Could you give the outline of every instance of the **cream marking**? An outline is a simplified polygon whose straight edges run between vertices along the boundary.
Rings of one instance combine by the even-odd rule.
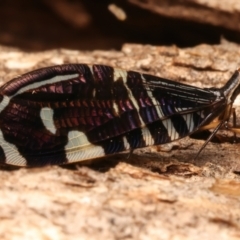
[[[114,69],[113,73],[114,71],[113,80],[116,81],[120,78],[122,78],[123,82],[126,83],[127,81],[127,71],[121,69],[115,68]]]
[[[165,117],[161,109],[160,105],[157,101],[155,97],[152,95],[152,91],[151,90],[146,83],[146,80],[142,74],[141,75],[142,80],[145,85],[146,90],[149,97],[152,101],[154,105],[158,115],[159,119],[161,119]]]
[[[4,152],[6,159],[6,163],[12,165],[23,166],[27,166],[27,162],[25,158],[21,155],[15,145],[8,142],[4,139],[2,131],[0,129],[0,140],[1,146]]]
[[[190,109],[193,109],[191,108],[175,108],[176,112],[179,112],[177,113],[181,112],[186,111]]]
[[[69,80],[71,79],[78,78],[79,76],[79,74],[70,74],[68,75],[58,75],[49,79],[44,80],[39,82],[34,82],[26,86],[21,88],[13,95],[10,97],[13,97],[17,95],[26,91],[30,91],[36,88],[38,88],[44,85],[48,84],[57,83],[63,81]]]
[[[127,89],[129,93],[129,97],[133,104],[135,109],[136,109],[141,123],[141,126],[145,126],[145,124],[142,118],[139,113],[140,111],[139,105],[138,104],[131,92],[129,88],[125,86]]]
[[[159,114],[159,118],[162,119],[166,118],[165,117],[165,116],[160,105],[157,105],[159,106],[155,109],[157,109],[157,113]]]
[[[123,137],[123,141],[125,150],[131,149],[130,148],[130,146],[129,142],[128,142],[126,137],[124,135]]]
[[[145,142],[146,146],[150,146],[154,145],[155,142],[148,128],[146,127],[145,127],[141,129],[143,138]]]
[[[194,124],[192,120],[192,114],[185,114],[181,116],[184,118],[184,119],[188,128],[189,133],[191,133],[194,129]]]
[[[121,77],[123,80],[125,88],[126,88],[129,95],[129,97],[133,104],[135,109],[136,109],[139,117],[140,123],[141,121],[141,126],[145,126],[145,124],[142,118],[139,113],[140,108],[139,107],[138,103],[137,102],[132,94],[131,90],[128,87],[126,83],[127,81],[127,71],[126,71],[119,69],[115,69],[114,67],[114,81],[115,81]]]
[[[159,119],[162,119],[166,117],[163,112],[161,106],[157,101],[155,97],[152,94],[152,90],[147,87],[146,80],[142,74],[141,75],[143,83],[145,83],[146,88],[148,96],[150,97],[152,101],[155,106],[155,108],[159,117]],[[162,121],[162,122],[164,126],[167,131],[169,136],[171,139],[172,140],[176,140],[174,139],[179,138],[179,135],[174,126],[170,118],[163,120]]]
[[[173,125],[171,119],[164,119],[166,120],[162,120],[162,122],[168,133],[168,134],[172,141],[173,140],[175,139],[176,136],[178,139],[179,135],[176,131],[176,130]],[[152,95],[152,91],[147,87],[147,84],[145,84],[148,96],[150,97],[152,101],[155,106],[155,108],[157,111],[157,112],[159,119],[161,119],[165,118],[165,115],[164,115],[161,107],[159,103],[158,104],[156,98]],[[141,74],[142,79],[143,83],[146,83],[146,81],[143,75]]]
[[[40,117],[43,123],[47,130],[54,134],[56,134],[57,129],[56,129],[53,118],[54,113],[53,109],[46,107],[45,107],[41,109],[40,113]]]
[[[75,131],[70,131],[68,134],[68,143],[65,147],[66,156],[68,160],[68,163],[82,161],[89,159],[105,156],[106,155],[103,148],[100,146],[95,145],[90,143],[87,138],[85,134],[82,132],[74,130]]]
[[[172,119],[165,119],[167,120],[163,120],[162,122],[167,130],[169,136],[172,141],[179,138],[179,135],[174,126],[171,120]]]
[[[118,78],[122,78],[124,83],[125,88],[126,88],[129,95],[129,97],[132,102],[134,107],[137,111],[139,119],[140,119],[141,125],[142,127],[146,125],[145,124],[140,114],[139,113],[140,109],[138,104],[136,100],[132,94],[132,92],[127,85],[127,71],[122,70],[118,69],[114,69],[114,80],[115,82]],[[153,144],[154,144],[154,140],[148,128],[144,127],[145,138],[144,139],[146,145],[152,145],[147,143],[151,142]]]
[[[70,151],[66,152],[67,163],[79,162],[96,158],[98,158],[106,156],[106,155],[103,148],[99,146],[96,146],[92,144],[88,146],[81,149],[77,149]]]
[[[94,77],[93,65],[92,67],[92,65],[88,65],[89,68],[93,77]]]
[[[79,131],[73,130],[74,131],[69,131],[68,136],[68,143],[65,147],[65,151],[66,149],[67,151],[72,149],[73,148],[80,147],[84,147],[90,144],[91,144],[88,140],[85,134],[84,133]]]
[[[19,94],[25,92],[23,91],[33,90],[36,88],[40,87],[46,84],[56,83],[60,81],[63,81],[71,79],[76,78],[80,75],[78,74],[72,74],[70,75],[59,75],[49,79],[34,83],[28,85],[24,87],[23,87],[17,91],[14,95],[10,96],[3,96],[3,99],[0,104],[0,112],[6,108],[10,101],[10,99]]]
[[[113,105],[113,109],[114,109],[116,114],[119,116],[119,110],[118,106],[114,100]]]
[[[8,103],[9,105],[10,99],[9,97],[4,95],[2,100],[0,104],[0,112],[5,109],[6,106],[7,108]]]

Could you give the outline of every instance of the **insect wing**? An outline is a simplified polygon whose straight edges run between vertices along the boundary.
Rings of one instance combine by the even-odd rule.
[[[172,141],[188,135],[196,130],[204,123],[204,119],[211,114],[213,107],[217,109],[221,102],[215,102],[216,96],[210,91],[139,73],[131,71],[126,71],[102,65],[69,64],[41,69],[22,75],[3,86],[0,90],[2,98],[0,106],[0,135],[2,162],[16,165],[29,166],[36,166],[48,164],[61,164],[89,159],[127,150],[156,144],[160,144]]]

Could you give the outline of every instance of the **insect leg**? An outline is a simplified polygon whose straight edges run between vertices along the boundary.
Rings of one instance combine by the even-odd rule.
[[[224,123],[225,125],[225,121],[223,121],[219,123],[208,138],[207,139],[198,152],[194,159],[194,161],[196,160],[202,151],[211,140],[216,134],[220,128],[221,128]]]
[[[132,148],[128,149],[130,150],[126,158],[126,159],[130,159],[131,155],[132,156],[134,149]]]
[[[236,128],[236,112],[235,108],[232,108],[233,123],[233,128]],[[237,133],[233,131],[234,135],[233,137],[234,141],[235,144],[237,141],[237,134],[236,136]]]

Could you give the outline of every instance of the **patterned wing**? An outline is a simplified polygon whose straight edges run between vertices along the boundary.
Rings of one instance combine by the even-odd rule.
[[[116,69],[107,66],[99,65],[70,64],[40,69],[21,76],[4,85],[0,90],[1,97],[0,112],[0,125],[1,161],[9,164],[25,166],[39,166],[47,164],[61,164],[85,160],[131,149],[157,144],[163,144],[184,137],[195,131],[200,127],[213,119],[225,101],[219,98],[211,91],[193,87],[141,73]]]

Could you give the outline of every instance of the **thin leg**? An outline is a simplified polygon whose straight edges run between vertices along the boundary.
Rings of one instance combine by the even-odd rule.
[[[202,151],[211,140],[216,134],[220,128],[221,128],[224,123],[225,122],[220,122],[211,134],[207,139],[198,152],[194,159],[194,161],[196,160]]]
[[[236,113],[235,108],[232,108],[233,122],[233,128],[236,128]],[[237,141],[237,136],[235,131],[234,133],[234,137],[233,135],[234,141],[235,144]]]
[[[134,149],[132,148],[131,147],[128,155],[127,158],[128,159],[132,156]]]

